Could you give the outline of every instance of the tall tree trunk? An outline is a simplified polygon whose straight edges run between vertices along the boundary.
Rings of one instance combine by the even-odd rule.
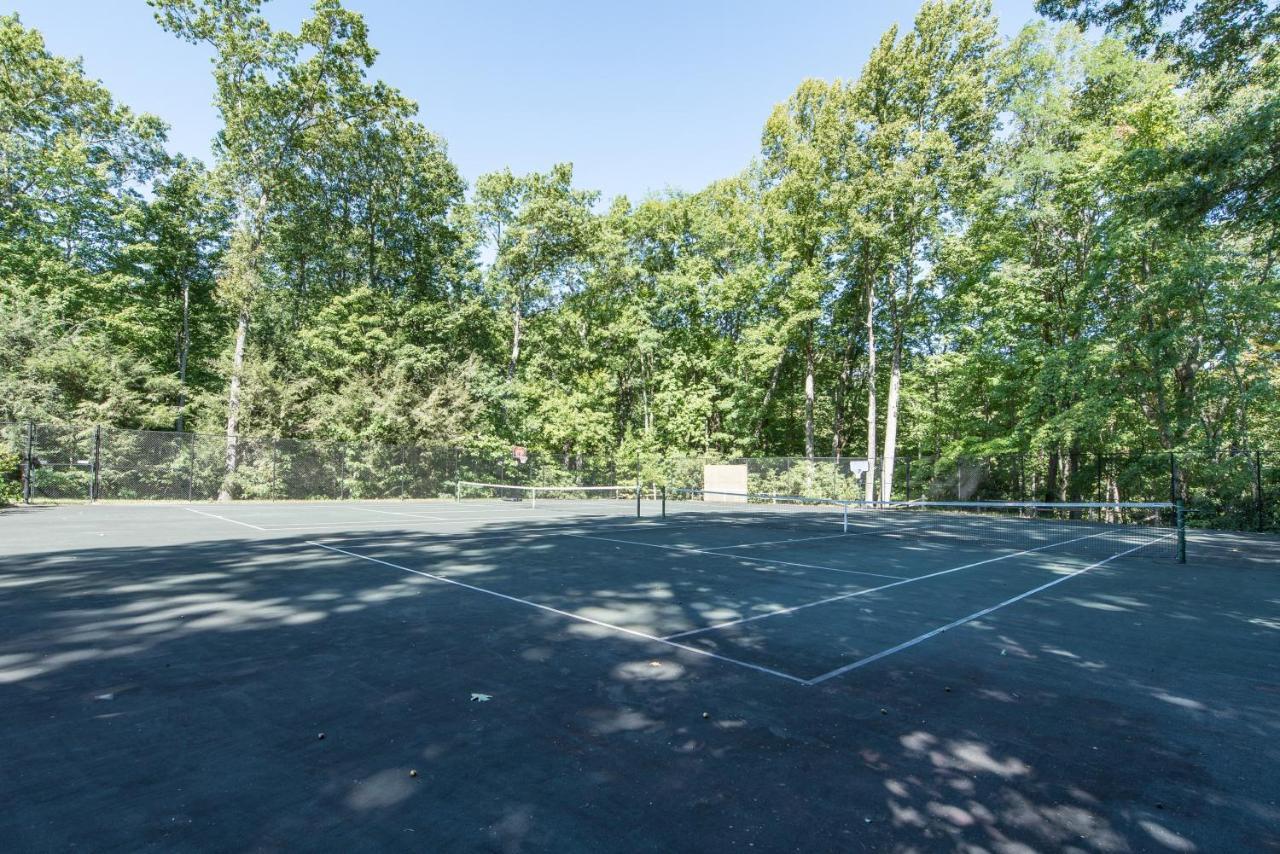
[[[1049,502],[1055,502],[1059,500],[1059,465],[1060,453],[1056,447],[1049,452],[1044,501]]]
[[[367,272],[368,286],[372,289],[376,289],[377,285],[377,248],[376,225],[371,217],[368,227],[369,231],[367,245]]]
[[[806,459],[810,460],[814,459],[815,451],[814,407],[815,401],[815,364],[813,340],[813,322],[808,325],[806,340],[805,365],[805,453]]]
[[[240,400],[245,348],[250,317],[249,310],[246,306],[241,308],[238,317],[228,396],[228,407],[226,427],[226,449],[224,477],[219,493],[219,501],[229,501],[232,497],[232,485],[238,462],[238,425],[240,413]]]
[[[759,446],[770,405],[777,388],[780,376],[787,354],[787,348],[784,346],[772,373],[770,382],[760,408],[760,415],[757,420],[754,432],[754,443]]]
[[[884,442],[883,471],[881,482],[881,501],[891,501],[895,459],[901,379],[901,364],[903,344],[903,335],[900,321],[895,326],[891,362],[891,372],[886,405],[886,421]]]
[[[182,308],[181,325],[178,344],[179,393],[178,400],[178,412],[176,422],[176,432],[184,432],[184,421],[186,397],[186,374],[190,339],[189,314],[190,282],[184,278],[181,293]]]
[[[869,275],[866,280],[866,316],[868,377],[867,388],[868,403],[867,416],[867,468],[865,484],[865,500],[869,502],[875,500],[876,440],[877,413],[876,408],[876,348],[874,322],[875,297],[873,280]]]
[[[845,402],[848,395],[852,376],[852,368],[854,345],[854,337],[850,334],[842,359],[840,374],[835,388],[833,406],[832,454],[838,462],[843,454],[845,439],[844,435],[845,415]]]
[[[268,195],[264,192],[258,196],[250,228],[250,242],[244,256],[249,268],[241,273],[247,278],[238,285],[245,290],[239,294],[239,307],[231,373],[228,392],[228,406],[226,426],[226,450],[224,476],[219,492],[219,501],[232,499],[232,488],[238,464],[238,427],[240,412],[240,398],[244,364],[244,355],[250,321],[251,306],[255,291],[261,283],[261,274],[259,254],[264,243],[269,205]]]
[[[518,304],[513,310],[513,327],[512,342],[509,365],[507,375],[508,381],[514,380],[516,373],[520,351],[522,328],[522,313]]]
[[[893,330],[890,383],[888,392],[881,491],[881,501],[891,501],[892,497],[902,373],[902,356],[905,336],[904,327],[911,314],[915,292],[914,237],[914,228],[910,228],[903,262],[900,300],[897,290],[891,290],[889,306]],[[892,289],[892,279],[889,283]]]

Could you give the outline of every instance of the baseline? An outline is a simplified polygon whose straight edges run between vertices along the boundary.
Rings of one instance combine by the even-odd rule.
[[[242,526],[261,532],[266,532],[268,529],[237,520],[189,507],[181,508],[199,515]]]

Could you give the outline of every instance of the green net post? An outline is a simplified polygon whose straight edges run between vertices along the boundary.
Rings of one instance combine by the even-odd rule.
[[[531,498],[530,509],[532,510],[536,510],[537,492],[537,488],[530,488],[530,500]]]
[[[1186,564],[1186,551],[1185,520],[1186,516],[1183,502],[1179,499],[1176,504],[1177,559],[1179,563]]]
[[[666,509],[667,489],[666,483],[661,486],[661,517],[665,519],[667,515]]]

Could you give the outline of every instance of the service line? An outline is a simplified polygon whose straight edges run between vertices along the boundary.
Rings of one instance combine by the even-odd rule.
[[[703,649],[673,642],[657,636],[558,609],[553,607],[438,575],[315,541],[306,541],[309,545],[351,557],[371,562],[436,581],[452,585],[558,615],[563,617],[597,626],[621,634],[660,644],[788,680],[800,684],[806,684],[802,678],[763,666],[717,654]]]
[[[664,549],[684,553],[705,555],[741,561],[746,561],[819,570],[840,573],[903,580],[901,576],[832,567],[764,558],[758,558],[735,554],[723,554],[719,552],[676,545],[651,543],[582,534],[565,534],[571,537]]]
[[[821,605],[844,600],[946,575],[970,568],[1021,556],[1077,541],[1099,536],[1101,534],[1092,534],[1083,537],[1024,550],[946,569],[920,576],[902,579],[888,584],[833,596],[793,606],[781,608],[763,613],[685,631],[665,636],[670,639],[694,635],[771,617],[778,616]]]
[[[859,660],[807,680],[804,684],[812,686],[900,652],[955,628],[978,619],[1000,609],[1029,597],[1070,579],[1167,538],[1173,534],[1167,534],[1148,543],[1144,543],[1062,576],[1030,590],[1024,592],[995,605],[981,610],[946,624],[897,645],[865,657]]]

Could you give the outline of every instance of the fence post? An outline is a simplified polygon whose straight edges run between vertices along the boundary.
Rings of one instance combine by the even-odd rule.
[[[271,475],[269,499],[273,500],[277,500],[277,474],[278,452],[278,439],[272,439]]]
[[[28,420],[27,425],[27,436],[24,471],[24,504],[31,504],[34,490],[33,481],[34,457],[34,426],[32,421]]]
[[[189,449],[189,467],[188,488],[187,493],[189,502],[193,500],[194,488],[194,483],[196,472],[196,443],[197,433],[190,433],[191,439]]]
[[[1102,491],[1103,457],[1101,451],[1095,453],[1096,460],[1095,473],[1095,486],[1094,501],[1103,501]]]
[[[1185,512],[1183,502],[1179,500],[1176,504],[1177,562],[1184,564],[1186,563]]]
[[[336,499],[343,500],[345,496],[345,451],[346,447],[345,443],[339,443],[338,448],[338,480],[336,486]]]
[[[1168,454],[1170,477],[1170,500],[1174,502],[1178,501],[1177,488],[1177,472],[1175,456],[1171,450]]]
[[[89,499],[91,503],[95,503],[99,498],[101,459],[101,434],[102,430],[101,425],[95,425],[93,437],[92,476],[90,484],[90,492]]]
[[[1263,462],[1261,450],[1255,450],[1255,485],[1257,512],[1257,530],[1260,532],[1265,529],[1265,505],[1263,488],[1262,467]]]

